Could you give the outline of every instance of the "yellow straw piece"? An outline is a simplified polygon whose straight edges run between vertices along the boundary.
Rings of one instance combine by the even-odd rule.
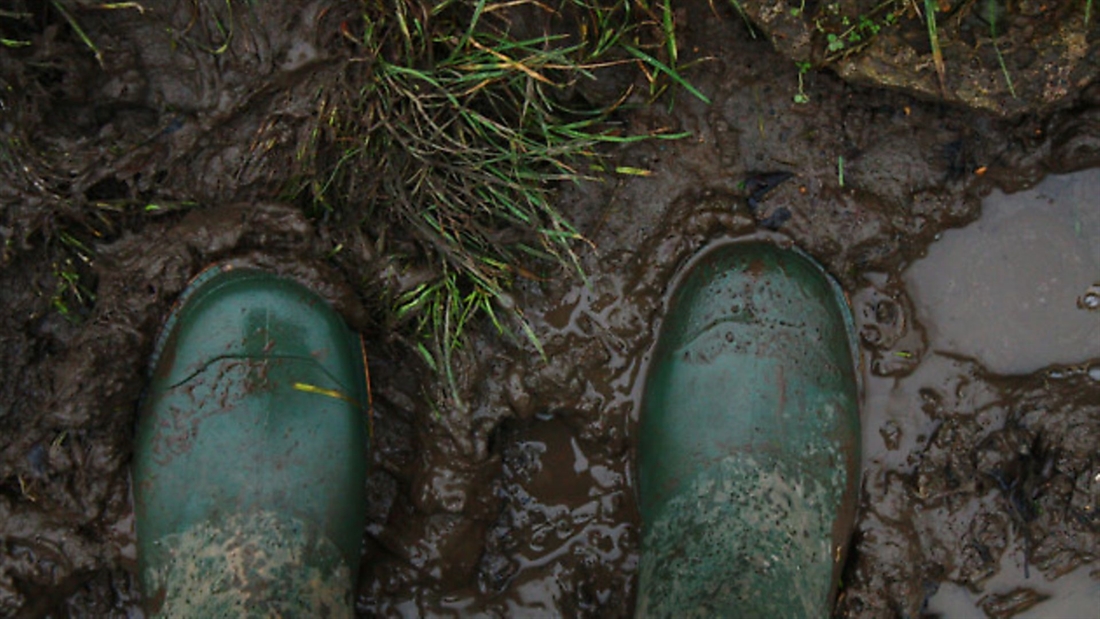
[[[322,395],[354,403],[352,399],[338,391],[300,382],[294,382],[293,388],[300,391]]]

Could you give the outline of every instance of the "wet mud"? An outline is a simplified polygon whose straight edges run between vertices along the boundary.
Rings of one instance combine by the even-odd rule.
[[[316,2],[239,15],[234,38],[226,41],[201,3],[147,2],[151,15],[126,10],[86,14],[102,49],[103,67],[73,38],[48,29],[20,64],[4,64],[3,79],[24,89],[4,96],[0,306],[0,616],[134,616],[139,608],[128,475],[136,407],[158,327],[189,278],[213,261],[229,261],[270,269],[306,283],[332,302],[368,342],[374,409],[370,504],[358,599],[359,616],[630,616],[634,607],[639,535],[633,463],[639,402],[649,356],[676,276],[702,249],[731,239],[764,234],[791,240],[825,265],[849,295],[860,333],[864,383],[862,501],[835,614],[844,617],[919,617],[969,605],[994,618],[1041,611],[1066,581],[1093,601],[1100,576],[1100,356],[1095,349],[1056,351],[1027,368],[1006,370],[965,345],[949,346],[932,330],[925,287],[912,285],[912,272],[954,228],[971,231],[990,192],[1018,193],[1049,175],[1100,167],[1100,84],[1085,85],[1046,114],[1008,120],[848,84],[828,72],[803,75],[810,103],[795,104],[799,72],[766,41],[752,38],[733,9],[689,2],[676,12],[682,63],[698,60],[686,74],[712,104],[678,94],[673,105],[638,106],[622,114],[625,131],[684,130],[692,138],[630,145],[609,154],[623,165],[651,172],[560,188],[558,207],[592,243],[581,250],[587,285],[565,272],[519,283],[513,293],[546,350],[544,361],[527,341],[502,337],[488,324],[474,330],[456,366],[466,412],[433,407],[431,372],[382,318],[386,286],[397,280],[376,245],[335,216],[310,218],[274,195],[308,126],[311,94],[346,61],[335,44],[344,5]],[[1087,301],[1087,287],[1100,283],[1100,263],[1071,308],[1093,334],[1100,315]],[[996,303],[952,321],[1001,322]],[[57,229],[76,230],[86,251],[55,241]],[[84,304],[58,274],[80,273]],[[1087,214],[1094,191],[1068,198]],[[979,253],[989,240],[979,236],[961,242]],[[159,205],[151,215],[125,206],[137,202]],[[952,305],[955,292],[933,302]]]

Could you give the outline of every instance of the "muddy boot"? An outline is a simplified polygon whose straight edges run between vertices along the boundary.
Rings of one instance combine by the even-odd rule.
[[[360,340],[322,299],[296,283],[251,269],[210,269],[188,288],[161,335],[149,388],[140,411],[133,472],[140,575],[148,610],[161,617],[279,616],[292,617],[351,617],[364,522],[367,445],[364,368]]]
[[[645,389],[638,456],[639,496],[643,526],[637,610],[640,617],[828,617],[855,512],[860,469],[859,393],[852,320],[842,292],[817,264],[800,252],[761,242],[727,245],[709,252],[691,269],[676,290],[653,357]]]

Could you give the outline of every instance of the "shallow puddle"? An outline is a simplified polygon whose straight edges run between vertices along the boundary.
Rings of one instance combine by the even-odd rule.
[[[928,614],[948,618],[960,617],[1011,616],[1017,619],[1037,619],[1061,617],[1084,617],[1095,616],[1097,602],[1100,598],[1100,582],[1096,578],[1098,568],[1094,565],[1081,567],[1055,580],[1050,580],[1027,569],[1021,551],[1018,547],[1014,552],[1005,554],[1001,564],[1001,571],[987,582],[982,592],[976,593],[962,586],[950,583],[943,585],[928,603]]]
[[[896,559],[900,574],[916,573],[905,565],[931,560],[925,612],[938,617],[1073,617],[1094,615],[1098,589],[1096,561],[1055,559],[1035,548],[1048,542],[1033,540],[1035,522],[1047,519],[1061,527],[1093,518],[1100,476],[1094,462],[1073,480],[1058,481],[1058,450],[1073,451],[1072,434],[1090,432],[1100,374],[1100,314],[1091,298],[1100,282],[1100,215],[1095,196],[1100,194],[1100,169],[1049,178],[1030,190],[1008,195],[996,190],[983,202],[981,219],[964,228],[948,230],[899,277],[869,276],[871,287],[854,295],[857,314],[862,311],[864,342],[877,356],[869,369],[863,413],[865,500],[860,526],[866,549]],[[1041,504],[1060,483],[1076,485],[1082,512],[1044,515]],[[1084,446],[1080,453],[1087,463],[1095,447]],[[1056,509],[1074,509],[1072,500]]]
[[[948,230],[929,248],[927,257],[914,263],[904,275],[916,305],[918,320],[926,327],[932,349],[974,357],[998,374],[1024,374],[1051,364],[1073,364],[1100,356],[1100,170],[1094,169],[1067,175],[1049,177],[1032,189],[1009,195],[996,190],[983,201],[981,219],[965,228]]]

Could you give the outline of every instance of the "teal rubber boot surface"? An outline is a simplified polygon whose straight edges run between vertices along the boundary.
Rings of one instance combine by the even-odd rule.
[[[139,570],[149,612],[167,617],[310,616],[351,617],[364,522],[367,445],[364,365],[360,340],[322,299],[297,283],[250,269],[206,271],[191,285],[163,331],[148,390],[139,413],[133,470]]]
[[[674,294],[650,366],[643,400],[638,457],[642,541],[637,608],[640,617],[679,617],[797,618],[828,617],[854,516],[860,472],[859,388],[852,317],[839,287],[808,256],[764,241],[720,246],[702,257],[684,277]]]

